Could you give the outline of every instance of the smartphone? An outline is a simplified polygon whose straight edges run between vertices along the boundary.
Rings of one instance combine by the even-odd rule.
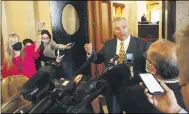
[[[161,95],[165,94],[165,91],[154,76],[150,73],[142,73],[140,74],[139,74],[141,79],[143,82],[143,83],[146,87],[147,88],[148,88],[149,93],[152,95]]]
[[[72,48],[75,44],[75,42],[71,42],[73,43],[68,43],[68,45]]]

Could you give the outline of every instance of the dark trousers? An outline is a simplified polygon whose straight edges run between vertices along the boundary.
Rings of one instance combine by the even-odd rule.
[[[106,96],[105,99],[106,97],[106,101],[109,114],[110,113],[121,113],[121,110],[119,105],[117,101],[115,96]]]

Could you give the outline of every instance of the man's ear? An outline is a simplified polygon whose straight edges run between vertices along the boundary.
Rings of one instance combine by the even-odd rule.
[[[151,72],[152,74],[156,74],[157,72],[157,70],[155,66],[153,65],[151,68],[152,71]]]

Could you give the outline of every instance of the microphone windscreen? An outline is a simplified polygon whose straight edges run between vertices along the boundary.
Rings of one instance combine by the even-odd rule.
[[[33,90],[33,88],[37,87],[42,88],[47,84],[49,84],[52,80],[56,78],[56,69],[52,66],[46,66],[44,67],[39,69],[39,71],[33,76],[24,84],[22,90],[21,88],[21,92]]]
[[[115,61],[119,59],[119,56],[117,54],[115,57],[114,55],[113,61]]]
[[[125,86],[127,86],[127,83],[129,86],[130,80],[130,70],[126,64],[120,64],[114,67],[110,70],[104,73],[100,78],[100,80],[105,80],[106,83],[107,81],[107,85],[106,90],[108,90],[104,93],[107,95],[111,95],[120,93]]]

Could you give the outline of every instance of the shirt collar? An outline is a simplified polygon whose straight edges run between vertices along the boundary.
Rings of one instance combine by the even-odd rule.
[[[178,83],[179,82],[178,78],[174,78],[176,79],[165,79],[167,80],[163,79],[162,81],[167,84]],[[158,79],[158,81],[159,81],[159,80]]]
[[[122,42],[124,42],[124,45],[128,43],[129,43],[131,37],[130,33],[127,38],[128,39],[126,39]],[[117,38],[118,43],[120,44],[122,41]]]

